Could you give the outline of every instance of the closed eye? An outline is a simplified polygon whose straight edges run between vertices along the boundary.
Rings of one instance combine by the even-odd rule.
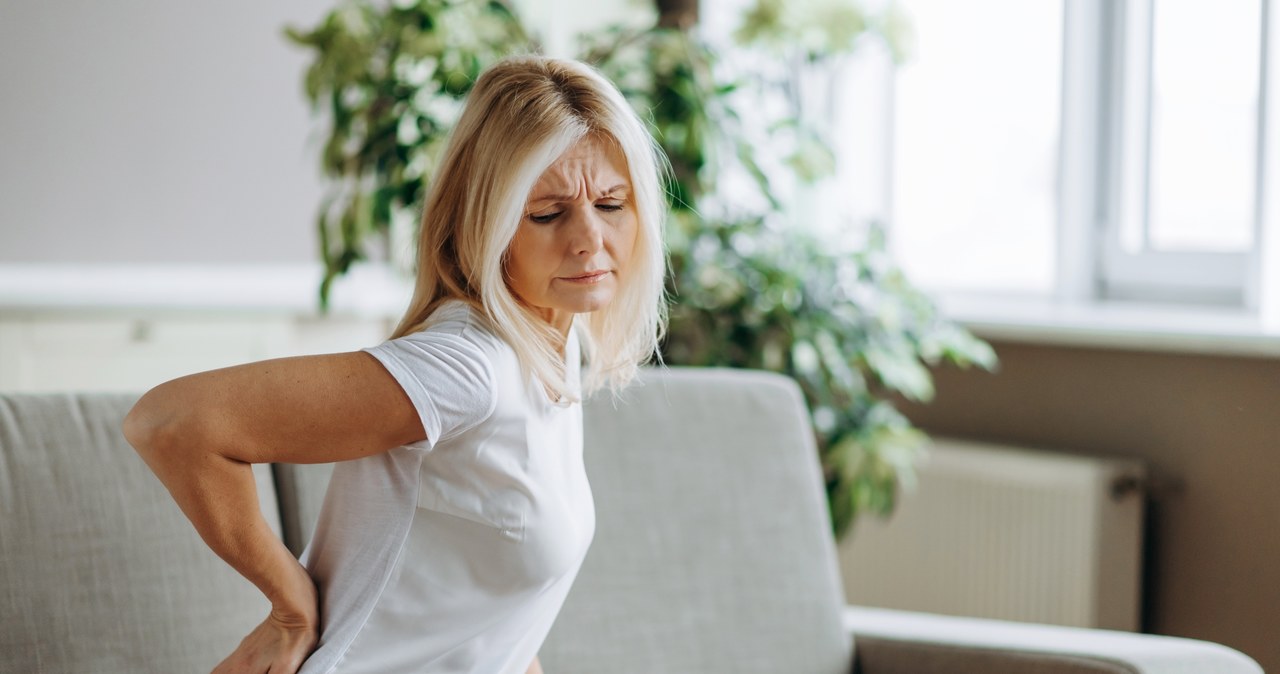
[[[547,214],[535,215],[531,214],[528,216],[530,220],[536,223],[543,224],[551,222],[561,215],[563,212],[552,212]]]
[[[546,224],[556,220],[559,216],[563,214],[562,210],[548,213],[535,215],[536,214],[528,214],[528,218],[533,222],[540,224]],[[595,205],[597,209],[607,212],[615,212],[623,210],[625,206],[623,203],[604,203]]]

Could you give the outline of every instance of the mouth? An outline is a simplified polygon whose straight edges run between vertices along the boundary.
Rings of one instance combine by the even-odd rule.
[[[586,273],[571,277],[561,277],[561,280],[577,283],[592,283],[597,282],[607,276],[610,272],[605,270]]]

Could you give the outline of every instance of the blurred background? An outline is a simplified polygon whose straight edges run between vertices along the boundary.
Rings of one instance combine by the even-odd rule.
[[[879,573],[877,555],[958,565],[955,549],[936,543],[923,502],[975,474],[969,491],[933,507],[962,512],[954,526],[1002,527],[1024,547],[1000,558],[1003,543],[972,541],[974,578],[948,578],[948,587],[1005,581],[1024,597],[1063,580],[1019,571],[1088,547],[1063,597],[1089,597],[1081,617],[1058,620],[1213,640],[1241,649],[1269,669],[1280,668],[1280,568],[1280,411],[1280,221],[1275,214],[1278,190],[1275,17],[1268,0],[1210,3],[1168,0],[766,1],[519,0],[511,6],[521,26],[544,53],[580,57],[632,28],[670,23],[709,53],[707,83],[739,82],[724,104],[736,131],[762,150],[744,160],[737,149],[696,155],[718,169],[692,213],[675,213],[678,258],[703,290],[723,291],[723,277],[767,268],[753,250],[807,237],[885,254],[860,260],[859,284],[842,300],[876,316],[881,336],[836,345],[875,394],[843,431],[842,398],[809,397],[827,455],[833,513],[895,513],[860,523],[842,543],[850,601],[1048,622],[1057,619],[1033,606],[928,603],[929,598],[876,595],[862,571]],[[321,161],[332,132],[323,104],[314,113],[303,79],[317,56],[284,35],[320,26],[338,5],[317,0],[194,3],[3,0],[0,17],[0,389],[22,391],[141,390],[184,373],[263,358],[359,348],[383,340],[408,300],[406,227],[386,226],[374,253],[337,273],[316,219],[335,182]],[[676,362],[772,367],[768,351],[780,343],[779,367],[803,379],[807,352],[823,353],[816,317],[805,282],[768,271],[762,286],[744,280],[732,301],[688,292],[688,340],[672,346]],[[1054,519],[993,522],[974,498],[1004,489],[995,509],[1035,511],[1048,490],[1034,461],[1006,488],[985,480],[1005,467],[1003,456],[1089,461],[1107,480],[1070,498],[1090,540],[1063,551]],[[721,339],[707,323],[794,281],[803,300],[760,308],[759,341],[740,344],[746,355],[691,342]],[[883,439],[870,440],[866,428],[900,428],[928,432],[937,461]],[[907,307],[927,306],[925,329],[893,327],[905,338],[882,341],[902,296]],[[888,496],[863,483],[867,455],[890,466]],[[704,235],[739,252],[698,253]],[[329,312],[319,311],[319,283],[331,274]],[[741,212],[767,196],[779,202],[747,218]],[[948,474],[948,446],[970,458]],[[1107,595],[1123,596],[1119,608],[1096,608]],[[921,562],[919,574],[944,573]]]

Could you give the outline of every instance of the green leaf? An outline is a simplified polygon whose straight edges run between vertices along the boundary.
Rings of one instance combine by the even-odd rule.
[[[666,224],[670,269],[666,288],[675,301],[661,355],[669,364],[769,368],[795,377],[811,409],[835,533],[847,532],[861,515],[889,513],[900,489],[910,488],[923,436],[886,400],[894,392],[921,402],[934,395],[929,365],[997,366],[991,347],[939,314],[931,301],[911,285],[888,254],[880,227],[868,222],[865,245],[853,251],[789,223],[788,188],[796,182],[831,175],[836,167],[829,139],[804,120],[758,98],[786,88],[766,74],[744,70],[728,77],[719,56],[691,32],[632,24],[598,31],[584,42],[584,55],[614,81],[659,141],[672,168]],[[319,290],[320,307],[327,308],[331,285],[357,261],[384,252],[392,215],[400,209],[418,213],[461,101],[482,69],[507,53],[533,50],[527,32],[504,1],[427,0],[381,3],[357,0],[341,4],[310,29],[286,27],[283,38],[306,49],[313,59],[299,77],[326,135],[318,158],[330,184],[316,223],[325,272]],[[896,4],[883,14],[867,14],[856,0],[811,0],[801,5],[780,0],[756,0],[739,33],[764,60],[815,58],[858,44],[867,32],[898,41],[908,25]]]

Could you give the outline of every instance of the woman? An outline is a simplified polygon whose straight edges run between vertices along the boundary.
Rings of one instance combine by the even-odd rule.
[[[618,391],[654,353],[665,324],[659,151],[620,93],[595,70],[576,62],[528,56],[505,59],[482,74],[471,92],[424,206],[415,297],[390,341],[359,352],[272,360],[190,375],[148,391],[125,419],[125,435],[168,489],[209,546],[264,593],[273,605],[268,617],[215,669],[215,673],[448,672],[487,674],[542,672],[535,656],[568,592],[594,533],[594,509],[581,458],[581,394],[606,386]],[[250,464],[337,462],[312,542],[298,562],[269,529],[259,510]]]

